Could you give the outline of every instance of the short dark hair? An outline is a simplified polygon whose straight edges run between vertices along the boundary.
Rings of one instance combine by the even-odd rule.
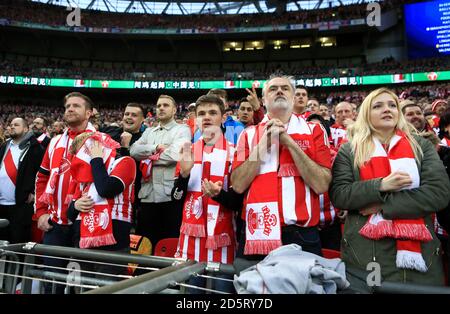
[[[234,112],[232,108],[227,108],[226,107],[225,112],[231,112],[229,111]]]
[[[328,136],[331,136],[331,131],[329,126],[326,121],[321,115],[317,114],[310,114],[306,120],[308,121],[308,122],[312,120],[319,120],[320,123],[325,130]]]
[[[295,89],[302,89],[306,90],[307,94],[309,94],[309,91],[307,87],[303,85],[297,85],[296,84]]]
[[[227,93],[224,89],[212,89],[206,94],[209,95],[214,95],[220,98],[221,97],[227,100],[228,100]]]
[[[64,97],[64,105],[65,105],[68,99],[72,97],[78,97],[82,98],[85,102],[85,109],[90,110],[92,110],[94,106],[94,104],[92,100],[87,96],[81,93],[77,92],[71,92]]]
[[[215,104],[219,107],[221,114],[224,114],[225,112],[225,106],[222,100],[218,96],[211,94],[206,94],[208,95],[203,95],[198,98],[195,104],[195,111],[197,114],[197,108],[202,105],[210,103]]]
[[[404,106],[402,106],[401,110],[404,115],[405,113],[407,108],[414,107],[419,107],[422,112],[423,112],[423,110],[419,104],[413,103],[409,103],[405,104]]]
[[[39,115],[36,117],[35,116],[35,120],[37,118],[39,118],[43,120],[43,124],[46,128],[49,124],[48,119],[46,117]]]
[[[144,108],[141,104],[132,102],[130,103],[129,103],[125,106],[128,107],[139,108],[141,111],[144,118],[146,116],[146,112]]]
[[[248,97],[244,97],[239,100],[239,105],[240,105],[244,102],[248,102],[250,101],[246,98]]]
[[[21,120],[24,127],[28,128],[29,126],[27,120],[21,116],[17,116],[13,118],[12,118],[10,122],[9,121],[8,125],[15,119],[19,119]]]

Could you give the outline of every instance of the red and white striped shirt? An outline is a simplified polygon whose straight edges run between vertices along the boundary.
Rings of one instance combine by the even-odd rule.
[[[319,222],[320,227],[326,227],[332,225],[336,219],[338,212],[338,210],[334,207],[330,201],[328,193],[329,192],[322,194],[319,195],[320,209],[320,224]]]
[[[112,215],[112,220],[118,220],[132,223],[131,222],[132,218],[132,204],[134,196],[134,183],[136,175],[136,165],[134,160],[130,156],[125,156],[114,161],[108,172],[110,176],[119,179],[123,183],[124,187],[123,192],[111,199],[107,199],[109,205],[111,209]]]
[[[301,176],[284,177],[278,176],[278,206],[281,223],[282,226],[296,224],[303,227],[309,227],[316,226],[319,222],[320,208],[319,197],[309,186],[305,184]],[[300,125],[301,133],[292,134],[288,133],[305,153],[315,162],[320,166],[331,169],[331,161],[329,143],[326,133],[319,124],[309,123],[300,116],[294,115],[290,118],[297,118]],[[233,170],[237,168],[248,159],[250,153],[249,142],[252,142],[256,131],[255,127],[251,127],[244,130],[239,139],[233,164]],[[243,219],[245,219],[245,214],[243,210]],[[264,120],[261,124],[268,122]],[[246,208],[246,200],[244,206]]]
[[[178,253],[177,258],[190,259],[203,262],[205,261],[210,262],[210,261],[224,263],[228,264],[232,264],[234,260],[235,250],[235,245],[231,245],[219,248],[215,250],[209,249],[206,248],[206,237],[196,237],[185,235],[184,233],[180,233],[180,235],[177,250]],[[196,248],[193,250],[191,250],[192,247]]]
[[[66,202],[69,186],[71,176],[70,171],[70,158],[69,149],[75,136],[79,134],[71,131],[68,128],[64,133],[53,138],[50,142],[45,153],[40,167],[42,170],[38,171],[36,178],[35,189],[36,193],[35,202],[35,214],[33,219],[37,219],[44,214],[50,214],[52,221],[56,223],[66,225],[70,223],[67,217],[68,202]],[[40,199],[42,195],[46,191],[47,185],[52,173],[55,169],[59,169],[59,178],[54,190],[51,204],[44,203]],[[92,124],[88,123],[87,129],[83,132],[94,132],[96,131]],[[61,161],[59,165],[56,165],[57,161]]]
[[[330,127],[332,143],[335,148],[338,149],[347,138],[347,131],[345,127],[336,123]]]

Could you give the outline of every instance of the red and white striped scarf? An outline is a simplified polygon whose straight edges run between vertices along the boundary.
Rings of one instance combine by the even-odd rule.
[[[201,189],[201,184],[203,180],[207,179],[214,182],[222,181],[224,190],[227,190],[228,178],[233,155],[233,148],[231,144],[226,141],[225,137],[222,135],[213,146],[206,147],[202,138],[193,144],[194,154],[194,165],[190,173],[186,198],[183,209],[183,215],[180,233],[190,236],[201,238],[206,238],[205,247],[213,250],[223,247],[230,246],[234,240],[233,213],[231,210],[225,208],[211,198],[203,195]]]
[[[40,135],[37,139],[38,142],[41,143],[44,141],[47,136],[47,135],[48,134],[44,133]]]
[[[40,202],[51,205],[52,211],[52,218],[58,218],[57,223],[62,223],[65,217],[61,217],[64,211],[65,213],[71,200],[67,198],[68,189],[70,181],[70,173],[69,171],[71,163],[71,157],[69,153],[69,148],[75,135],[68,135],[72,131],[69,129],[63,133],[53,146],[49,147],[50,169],[50,175],[44,192],[39,199]],[[87,127],[83,132],[94,132],[96,131],[92,124],[88,123]],[[57,185],[58,187],[58,193],[55,193]]]
[[[398,219],[390,220],[384,219],[381,213],[377,213],[370,216],[366,223],[359,232],[363,236],[370,239],[377,240],[384,238],[396,238],[397,250],[396,264],[398,268],[404,268],[417,270],[421,272],[427,272],[427,267],[421,253],[421,243],[431,241],[432,237],[424,222],[424,218],[414,219]],[[388,152],[386,152],[381,143],[377,138],[373,138],[375,149],[370,159],[360,170],[360,176],[362,181],[378,178],[383,178],[396,171],[403,171],[408,173],[412,179],[413,183],[404,189],[413,189],[420,186],[420,177],[413,150],[407,138],[401,131],[397,131],[390,142]]]
[[[312,192],[302,179],[287,148],[281,146],[281,153],[278,142],[272,142],[270,152],[262,162],[257,175],[250,186],[246,199],[244,216],[246,221],[246,242],[244,251],[245,255],[260,254],[267,254],[282,245],[281,238],[281,224],[299,224],[300,221],[304,222],[303,226],[307,226],[313,217]],[[310,143],[313,143],[311,127],[315,127],[314,123],[309,125],[304,119],[293,114],[287,127],[287,132],[296,142],[304,142],[306,134]],[[264,132],[266,123],[270,120],[267,114],[258,126],[248,129],[247,134],[248,146],[251,150],[255,148]],[[303,203],[297,200],[300,191],[305,191]],[[281,176],[281,184],[278,183]]]
[[[320,227],[324,228],[325,227],[331,226],[335,221],[337,216],[338,210],[333,205],[330,200],[328,192],[319,195],[320,207]]]
[[[448,147],[450,147],[450,138],[445,137],[441,140],[440,145]]]
[[[11,150],[11,148],[9,148],[3,161],[5,169],[6,172],[12,183],[16,186],[17,176],[18,173],[17,166],[14,160]]]
[[[86,248],[97,247],[116,244],[113,234],[111,209],[107,200],[99,195],[95,187],[91,166],[90,164],[91,158],[87,151],[87,147],[90,147],[94,141],[98,141],[102,143],[103,147],[103,161],[107,170],[113,163],[116,152],[115,149],[119,148],[120,144],[111,139],[109,135],[97,132],[90,137],[86,139],[84,143],[73,158],[70,169],[72,176],[71,186],[74,190],[73,196],[76,200],[84,194],[90,195],[93,200],[94,206],[90,212],[81,212],[79,218],[81,219],[80,226],[80,237],[79,248]]]
[[[160,156],[163,151],[164,150],[159,150],[152,155],[147,158],[148,159],[141,160],[139,167],[140,170],[142,174],[142,181],[145,182],[149,182],[151,178],[153,162],[157,160],[159,160]]]
[[[339,149],[341,145],[347,141],[347,131],[345,127],[339,124],[335,123],[330,127],[332,142],[333,146],[337,149]]]

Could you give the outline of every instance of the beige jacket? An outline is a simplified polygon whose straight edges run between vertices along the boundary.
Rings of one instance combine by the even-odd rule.
[[[142,202],[147,203],[154,203],[167,202],[171,200],[170,194],[174,184],[174,178],[176,165],[179,159],[179,152],[183,143],[187,142],[191,142],[191,134],[189,126],[178,124],[173,120],[163,127],[159,126],[146,129],[141,138],[132,145],[130,149],[130,155],[138,161],[142,160],[155,153],[157,145],[162,144],[169,147],[160,155],[160,160],[154,161],[152,171],[152,179],[146,183],[142,182],[142,185],[138,195]]]

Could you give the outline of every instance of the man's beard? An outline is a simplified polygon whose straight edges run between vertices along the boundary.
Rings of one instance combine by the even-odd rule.
[[[278,98],[276,99],[275,99],[271,106],[271,109],[275,111],[286,111],[292,107],[292,103],[291,103],[287,100],[283,98]]]
[[[425,129],[425,122],[419,121],[414,121],[412,124],[415,126],[418,131],[424,131]]]
[[[44,132],[40,132],[42,131],[35,129],[37,130],[33,130],[33,135],[34,133],[35,137],[37,137],[41,136]]]
[[[16,133],[12,133],[14,134],[10,134],[10,138],[13,140],[19,139],[25,134],[23,133],[20,134]]]

